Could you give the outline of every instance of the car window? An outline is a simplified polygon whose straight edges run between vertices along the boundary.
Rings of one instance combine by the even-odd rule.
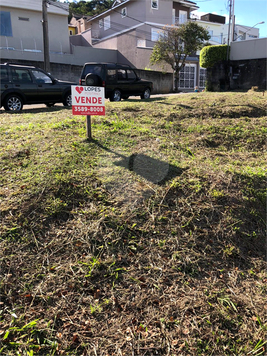
[[[11,70],[13,82],[16,83],[32,83],[32,80],[29,71],[25,69],[20,69],[12,68]]]
[[[122,69],[118,69],[117,71],[118,77],[118,81],[122,80],[126,80],[126,70]]]
[[[95,74],[99,76],[103,77],[103,67],[100,65],[95,65],[91,64],[93,65],[87,64],[89,65],[85,65],[83,76],[86,77],[86,75],[92,73],[90,74]]]
[[[2,66],[0,70],[0,74],[1,82],[4,83],[8,83],[9,80],[8,76],[8,72],[7,68],[3,67]]]
[[[52,79],[44,73],[41,71],[36,70],[32,70],[32,73],[35,78],[37,83],[46,83],[50,84],[52,83]]]
[[[116,70],[114,69],[108,69],[107,72],[107,78],[109,82],[114,82],[116,79]]]
[[[128,80],[135,80],[136,79],[136,75],[134,71],[130,69],[127,69],[127,74]]]

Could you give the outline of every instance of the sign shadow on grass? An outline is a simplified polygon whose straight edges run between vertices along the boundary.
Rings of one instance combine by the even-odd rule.
[[[109,152],[114,154],[122,159],[118,161],[113,162],[114,165],[125,168],[134,173],[142,177],[148,181],[152,183],[161,185],[167,181],[172,179],[182,174],[184,169],[178,167],[162,160],[154,158],[142,153],[134,153],[128,157],[106,147],[94,139],[93,142],[101,148]]]

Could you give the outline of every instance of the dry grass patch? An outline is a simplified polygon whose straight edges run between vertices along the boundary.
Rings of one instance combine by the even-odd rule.
[[[71,110],[55,108],[25,111],[19,114],[0,113],[1,149],[0,207],[1,211],[1,304],[0,319],[1,355],[133,355],[138,356],[177,355],[250,355],[257,356],[266,354],[266,238],[265,234],[266,200],[266,110],[264,96],[258,92],[242,93],[204,93],[181,95],[168,98],[153,98],[148,101],[131,100],[107,104],[105,117],[93,117],[93,142],[85,141],[85,118],[72,116]]]

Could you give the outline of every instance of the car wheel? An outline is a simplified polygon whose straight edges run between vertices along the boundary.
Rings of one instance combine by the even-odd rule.
[[[63,103],[64,106],[68,107],[72,106],[72,100],[71,93],[68,93],[65,97]]]
[[[18,111],[22,110],[23,106],[23,103],[21,97],[17,95],[13,94],[9,95],[8,95],[4,102],[4,107],[6,111]]]
[[[149,88],[146,88],[144,92],[141,96],[141,99],[149,99],[150,98],[150,94],[151,92]]]
[[[110,96],[110,101],[117,101],[117,102],[121,100],[121,94],[120,90],[116,89],[117,90],[114,90],[111,97]]]
[[[85,85],[88,86],[100,86],[100,78],[99,76],[95,74],[90,73],[86,75],[85,80]]]

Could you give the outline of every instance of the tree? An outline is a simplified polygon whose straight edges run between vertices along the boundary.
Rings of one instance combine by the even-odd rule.
[[[185,65],[186,59],[189,55],[195,54],[198,50],[205,46],[204,41],[208,41],[210,37],[207,30],[200,26],[194,22],[189,21],[184,24],[178,27],[168,27],[163,28],[163,32],[160,36],[154,47],[149,61],[153,64],[164,62],[168,64],[172,67],[174,73],[175,91],[178,91],[179,74],[181,70]]]
[[[93,16],[101,13],[111,8],[113,1],[114,0],[92,0],[90,1],[78,1],[69,3],[69,7],[70,17],[71,17],[73,13],[76,14]]]

